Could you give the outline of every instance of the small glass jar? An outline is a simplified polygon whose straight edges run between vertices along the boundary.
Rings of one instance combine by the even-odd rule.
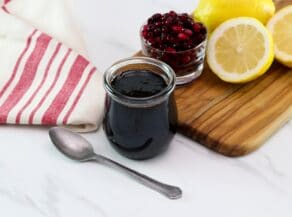
[[[104,75],[104,81],[106,93],[106,98],[105,115],[103,124],[104,130],[108,139],[114,148],[121,154],[126,157],[139,160],[151,158],[165,151],[173,137],[176,131],[177,119],[177,114],[176,105],[173,92],[175,87],[175,74],[171,67],[161,61],[145,57],[135,57],[118,61],[107,70]],[[125,95],[114,86],[113,82],[117,76],[121,76],[125,72],[133,71],[140,74],[141,70],[146,70],[162,77],[165,83],[165,87],[153,95],[145,97],[144,96],[134,97]],[[150,84],[146,82],[145,85]]]
[[[158,49],[154,47],[143,37],[142,33],[143,25],[140,30],[140,36],[142,48],[142,52],[144,56],[151,57],[162,61],[166,63],[171,66],[174,70],[176,74],[176,84],[181,85],[186,84],[191,82],[201,75],[204,66],[205,54],[207,42],[207,32],[203,41],[195,47],[187,50],[181,51],[166,51]]]

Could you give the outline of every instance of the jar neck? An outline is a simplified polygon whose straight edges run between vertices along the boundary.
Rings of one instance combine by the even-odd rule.
[[[172,68],[166,64],[161,61],[154,59],[146,57],[132,57],[134,58],[129,58],[121,60],[112,65],[109,69],[107,69],[104,75],[104,81],[105,89],[108,95],[114,100],[120,103],[130,107],[149,107],[157,105],[162,103],[168,99],[170,95],[174,90],[175,86],[175,74]],[[144,70],[148,70],[152,72],[157,74],[163,78],[167,86],[157,93],[153,95],[145,97],[132,97],[125,95],[118,91],[112,86],[112,82],[116,77],[120,75],[124,72],[130,70],[137,70],[135,71]]]

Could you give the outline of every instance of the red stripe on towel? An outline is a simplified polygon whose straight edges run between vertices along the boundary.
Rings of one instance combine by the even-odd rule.
[[[4,4],[3,4],[2,8],[5,12],[9,14],[10,13],[6,7],[6,4],[10,2],[10,0],[4,0]]]
[[[60,91],[51,104],[45,113],[42,118],[42,124],[49,125],[56,124],[58,118],[60,114],[64,108],[69,98],[81,79],[83,72],[89,63],[86,59],[79,55],[78,55],[70,70],[69,74],[63,86]]]
[[[64,125],[68,123],[67,122],[70,116],[77,104],[81,96],[84,91],[84,90],[87,86],[92,76],[96,70],[95,66],[90,72],[87,77],[77,96],[74,101],[69,110],[64,118],[63,123]]]
[[[7,10],[7,9],[5,5],[0,8],[4,9],[2,10],[9,14],[11,13]]]
[[[46,34],[42,34],[38,37],[36,45],[33,51],[26,62],[25,66],[19,81],[4,103],[2,105],[0,108],[0,123],[6,123],[8,114],[24,95],[31,85],[35,76],[38,66],[48,46],[48,45],[52,38]]]
[[[33,120],[36,113],[40,108],[43,104],[48,96],[55,86],[57,82],[61,72],[64,64],[66,61],[72,50],[70,49],[68,49],[68,50],[61,62],[59,66],[53,82],[41,100],[35,108],[30,115],[29,120],[29,124],[33,124]]]
[[[18,124],[20,123],[20,119],[23,112],[29,105],[32,101],[36,95],[42,87],[45,82],[48,75],[48,73],[53,62],[59,51],[61,47],[61,43],[58,43],[54,52],[49,61],[45,70],[45,72],[43,78],[41,82],[37,88],[27,102],[21,109],[17,115],[16,120],[16,124]]]
[[[17,61],[13,70],[13,72],[10,78],[3,87],[1,91],[0,92],[0,98],[1,98],[14,79],[18,70],[20,63],[23,58],[23,57],[29,48],[31,44],[31,40],[34,35],[37,31],[38,30],[34,30],[29,36],[26,42],[26,45],[24,49],[17,60]]]

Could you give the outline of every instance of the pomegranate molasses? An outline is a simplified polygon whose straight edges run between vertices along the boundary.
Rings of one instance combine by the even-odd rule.
[[[112,145],[118,152],[127,157],[133,159],[145,159],[153,157],[166,150],[176,130],[176,122],[177,120],[176,107],[173,94],[173,86],[169,90],[169,85],[165,75],[160,71],[159,73],[146,69],[132,69],[120,72],[109,80],[109,85],[113,92],[107,91],[106,110],[104,121],[104,129],[108,139]],[[141,58],[147,61],[148,58]]]
[[[154,95],[162,91],[167,86],[163,78],[160,76],[148,70],[143,70],[137,71],[133,70],[129,70],[124,72],[120,75],[116,77],[115,78],[112,82],[112,86],[118,91],[122,94],[131,97],[149,97]]]

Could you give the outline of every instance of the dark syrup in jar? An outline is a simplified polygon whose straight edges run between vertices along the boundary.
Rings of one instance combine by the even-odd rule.
[[[175,134],[176,129],[177,115],[175,102],[173,94],[172,92],[171,95],[158,104],[144,107],[137,107],[121,103],[114,100],[109,96],[107,96],[106,109],[106,113],[104,121],[104,129],[110,142],[117,151],[128,158],[137,159],[145,159],[153,157],[164,151]],[[129,70],[114,78],[111,84],[114,89],[125,96],[137,98],[142,98],[154,96],[166,88],[167,85],[164,79],[159,75],[148,70]]]

